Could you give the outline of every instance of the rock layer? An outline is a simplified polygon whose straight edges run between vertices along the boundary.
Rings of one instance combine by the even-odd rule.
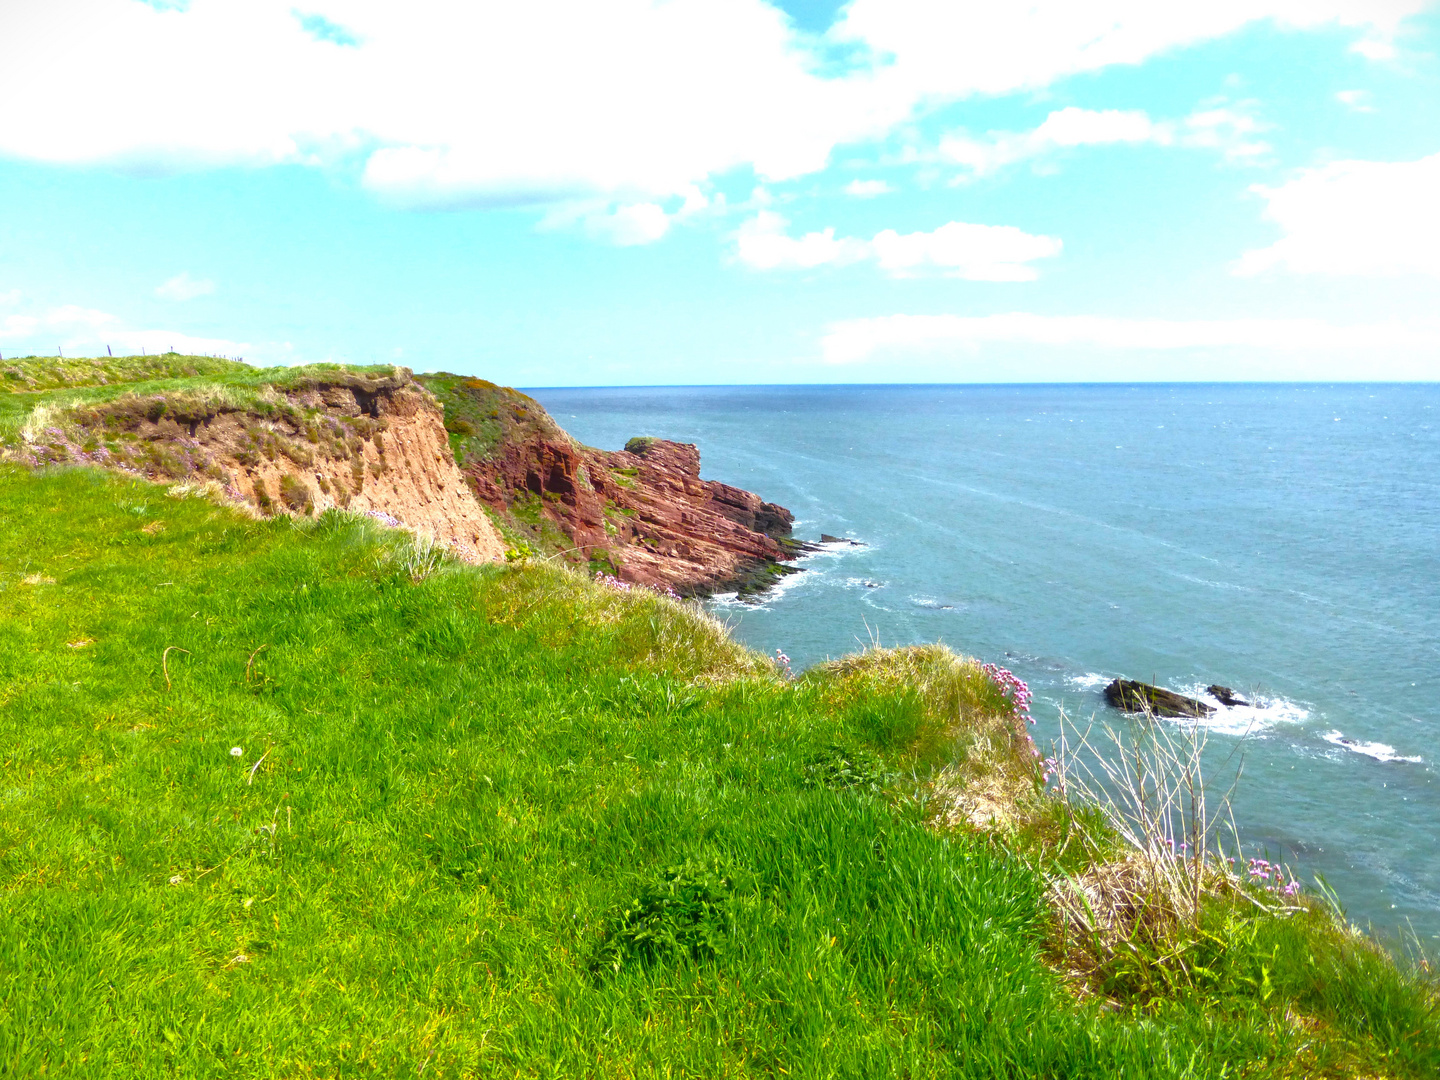
[[[697,446],[651,438],[633,438],[622,451],[605,451],[583,446],[564,432],[532,398],[479,380],[427,379],[446,407],[446,421],[463,468],[477,497],[538,543],[632,583],[670,588],[683,595],[759,590],[794,569],[783,564],[807,548],[790,537],[794,517],[786,509],[738,487],[700,478],[700,455]]]
[[[43,448],[47,459],[97,464],[139,473],[151,479],[219,484],[231,498],[266,516],[276,513],[313,514],[335,506],[376,515],[450,547],[462,558],[473,563],[503,559],[505,547],[498,532],[453,461],[440,407],[404,368],[379,377],[340,372],[286,386],[265,386],[255,395],[215,386],[151,395],[125,395],[110,402],[73,408]]]

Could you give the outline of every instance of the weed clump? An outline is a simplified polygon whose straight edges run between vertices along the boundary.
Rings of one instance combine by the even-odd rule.
[[[865,750],[850,750],[840,745],[832,744],[813,753],[806,761],[802,770],[804,786],[811,788],[825,788],[837,790],[858,790],[879,794],[895,780],[896,774],[888,771],[882,758]]]
[[[291,474],[286,473],[281,477],[279,487],[281,501],[291,512],[310,514],[313,510],[313,496],[308,486],[301,482]]]
[[[685,863],[661,868],[641,884],[635,896],[611,914],[593,966],[594,970],[617,972],[628,963],[661,964],[684,960],[703,961],[715,959],[722,951],[732,926],[729,904],[735,881],[712,864]]]

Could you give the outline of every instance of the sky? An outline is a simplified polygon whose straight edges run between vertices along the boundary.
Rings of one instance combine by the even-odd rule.
[[[0,4],[0,355],[96,355],[179,350],[274,364],[338,361],[456,371],[519,386],[686,384],[1207,380],[1437,380],[1440,370],[1440,1],[1415,0],[603,0],[7,0]]]

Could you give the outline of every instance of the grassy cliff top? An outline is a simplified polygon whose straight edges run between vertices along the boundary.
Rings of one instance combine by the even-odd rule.
[[[441,372],[419,375],[417,380],[435,395],[442,407],[453,453],[461,467],[470,458],[491,458],[506,445],[523,443],[536,438],[568,444],[574,442],[537,401],[517,390],[477,378]]]
[[[188,493],[89,469],[0,468],[0,1060],[13,1075],[134,1076],[657,1076],[1431,1077],[1440,1069],[1440,1019],[1432,976],[1390,958],[1316,902],[1277,909],[1258,892],[1217,893],[1195,927],[1158,938],[1137,935],[1080,979],[1049,897],[1094,867],[1133,865],[1090,811],[1047,795],[1003,690],[977,665],[936,646],[867,652],[789,679],[697,609],[639,590],[615,591],[542,561],[473,569],[360,516],[253,521]],[[1008,768],[1023,824],[1003,830],[944,824],[936,776],[981,777]]]
[[[166,353],[158,357],[128,357],[98,360],[57,360],[47,357],[0,362],[0,380],[10,392],[0,394],[0,443],[13,438],[28,417],[40,410],[62,411],[114,401],[123,397],[216,398],[238,407],[262,402],[269,391],[297,389],[329,380],[356,378],[371,380],[410,376],[409,369],[388,365],[350,365],[322,363],[289,367],[259,368],[239,362]]]

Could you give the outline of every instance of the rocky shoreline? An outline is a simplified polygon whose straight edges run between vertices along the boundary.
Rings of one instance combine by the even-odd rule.
[[[697,446],[650,437],[631,438],[623,450],[607,451],[585,446],[566,433],[535,400],[515,390],[479,380],[450,376],[421,376],[421,381],[441,400],[456,459],[478,500],[492,509],[517,541],[632,584],[672,590],[685,597],[733,591],[746,598],[801,570],[792,563],[800,556],[819,548],[794,538],[792,512],[749,491],[700,477],[700,455]]]

